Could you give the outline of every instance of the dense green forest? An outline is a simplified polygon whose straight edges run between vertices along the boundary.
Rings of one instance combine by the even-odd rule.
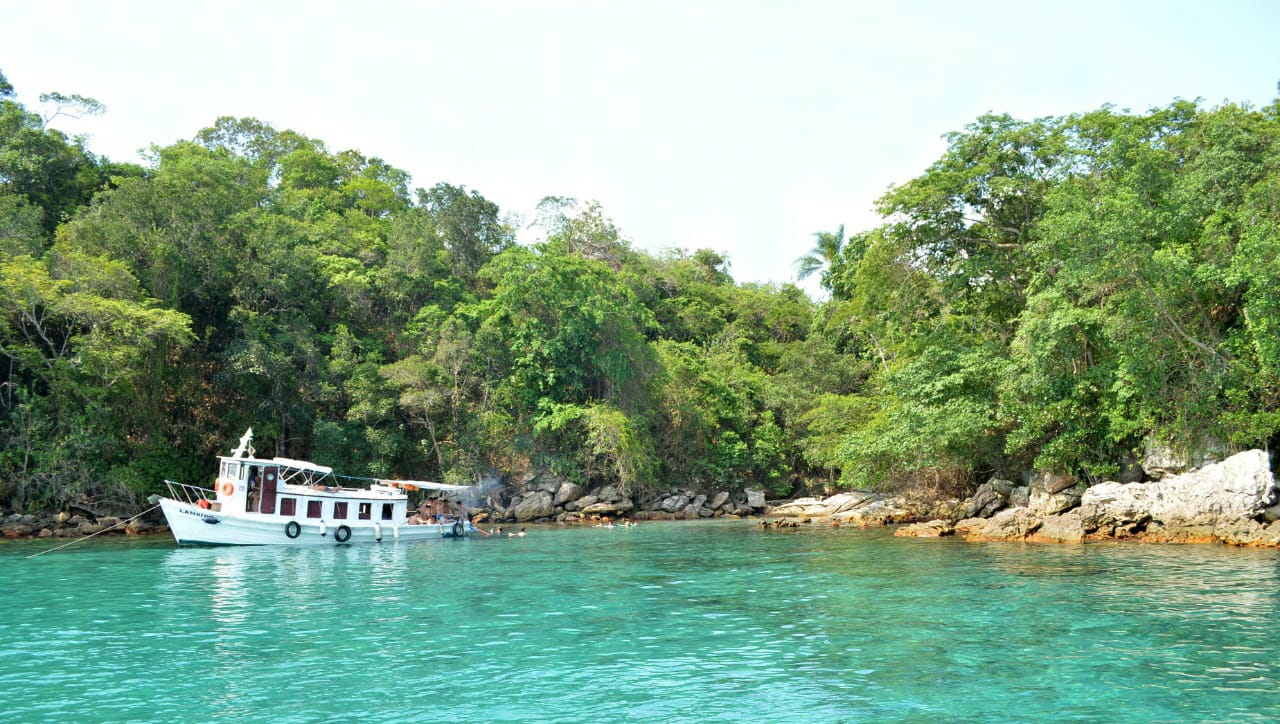
[[[150,149],[142,166],[103,160],[55,128],[57,113],[102,111],[93,99],[51,93],[29,109],[0,74],[0,504],[26,510],[95,501],[128,507],[168,478],[196,482],[210,478],[209,458],[252,424],[264,453],[309,458],[357,474],[461,481],[545,469],[582,482],[612,482],[629,489],[676,484],[708,488],[762,484],[778,495],[882,485],[951,490],[1034,467],[1112,478],[1154,442],[1180,449],[1280,443],[1280,105],[1203,107],[1183,100],[1141,115],[1110,109],[1031,121],[989,114],[951,136],[943,158],[878,201],[883,225],[856,233],[820,231],[796,273],[819,276],[825,298],[816,302],[794,285],[735,284],[725,255],[709,249],[652,254],[635,249],[597,204],[550,196],[538,208],[539,244],[517,245],[515,222],[480,193],[447,183],[410,190],[408,174],[383,161],[251,119],[220,118],[190,141]]]

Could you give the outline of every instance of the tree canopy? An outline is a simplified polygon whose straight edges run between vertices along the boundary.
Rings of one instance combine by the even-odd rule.
[[[411,190],[409,175],[385,161],[252,119],[220,118],[190,141],[150,149],[144,166],[113,164],[56,130],[58,112],[102,111],[92,98],[50,93],[44,116],[23,106],[0,74],[0,460],[0,502],[30,508],[101,499],[126,504],[156,490],[162,478],[199,480],[209,456],[250,424],[275,452],[370,474],[474,482],[479,476],[547,469],[575,480],[636,490],[667,485],[768,487],[775,495],[871,485],[962,486],[1035,467],[1109,477],[1151,444],[1179,447],[1276,445],[1280,431],[1280,107],[1202,107],[1182,100],[1141,115],[1109,109],[1031,121],[987,115],[950,137],[947,152],[916,179],[888,191],[878,204],[885,223],[859,232],[820,231],[797,274],[817,274],[828,298],[816,303],[793,285],[736,284],[726,255],[711,249],[638,251],[597,203],[551,196],[539,208],[540,242],[519,246],[512,220],[479,192],[447,183]]]

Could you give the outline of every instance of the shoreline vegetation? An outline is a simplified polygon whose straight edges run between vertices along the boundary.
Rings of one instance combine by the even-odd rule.
[[[477,192],[444,182],[421,189],[388,161],[248,118],[219,118],[190,140],[150,148],[143,165],[112,162],[56,129],[59,116],[105,112],[94,98],[50,92],[28,106],[0,73],[0,524],[23,535],[67,536],[140,513],[165,480],[207,480],[206,461],[251,424],[268,452],[379,479],[428,479],[507,491],[490,513],[572,521],[624,506],[662,516],[705,517],[767,513],[754,499],[792,500],[786,512],[836,499],[892,509],[936,532],[1025,539],[1124,537],[1271,542],[1271,499],[1251,502],[1239,530],[1167,510],[1099,518],[1098,495],[1160,490],[1191,507],[1197,494],[1166,482],[1253,450],[1274,471],[1280,430],[1280,102],[1263,108],[1179,101],[1143,112],[1103,109],[1027,121],[990,113],[950,136],[942,158],[878,200],[879,227],[818,232],[795,273],[820,280],[816,301],[794,284],[736,283],[727,256],[712,249],[641,251],[595,203],[548,195],[532,220],[517,219]],[[985,516],[958,516],[956,505],[984,499]],[[542,232],[536,244],[515,243],[522,226]]]
[[[966,499],[924,499],[911,495],[889,495],[870,492],[841,493],[821,499],[811,497],[768,503],[761,488],[704,495],[688,489],[649,494],[635,502],[613,485],[591,490],[554,475],[527,475],[517,490],[491,488],[479,504],[468,507],[474,525],[515,524],[607,525],[629,521],[664,521],[756,518],[761,529],[821,526],[896,527],[894,536],[927,538],[957,536],[975,542],[1008,541],[1072,544],[1111,540],[1151,543],[1221,543],[1235,546],[1280,548],[1280,492],[1266,452],[1254,449],[1190,470],[1164,469],[1150,482],[1105,482],[1091,487],[1066,476],[1036,475],[1022,485],[994,478]],[[76,514],[0,516],[0,538],[75,538],[113,532],[131,536],[168,532],[165,524],[138,518],[126,521],[83,511]]]

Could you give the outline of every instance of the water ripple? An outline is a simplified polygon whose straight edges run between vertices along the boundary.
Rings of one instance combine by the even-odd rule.
[[[7,588],[0,628],[0,698],[18,720],[172,721],[433,721],[443,717],[492,721],[740,721],[745,718],[784,721],[1244,721],[1280,719],[1280,665],[1269,642],[1280,611],[1280,553],[1204,546],[1045,546],[894,539],[879,531],[817,531],[804,535],[777,535],[742,524],[652,524],[629,530],[537,529],[526,539],[323,549],[178,549],[160,540],[87,543],[76,551],[25,560],[38,546],[0,545],[0,571]]]

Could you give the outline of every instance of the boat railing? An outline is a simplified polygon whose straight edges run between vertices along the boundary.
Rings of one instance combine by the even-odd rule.
[[[171,481],[166,479],[164,482],[169,491],[171,498],[175,500],[193,505],[198,505],[200,500],[212,501],[216,495],[214,490],[188,484]]]

